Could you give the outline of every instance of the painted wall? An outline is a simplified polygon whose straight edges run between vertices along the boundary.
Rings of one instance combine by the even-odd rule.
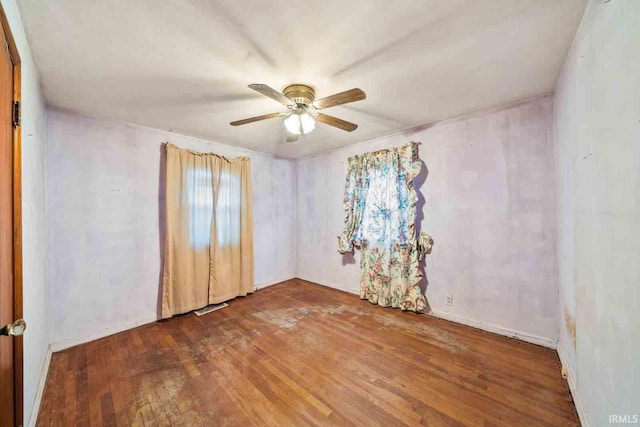
[[[48,274],[51,324],[57,325],[50,333],[54,349],[89,340],[157,319],[158,309],[160,262],[159,208],[161,143],[169,141],[180,147],[220,154],[230,157],[249,156],[252,160],[254,213],[255,279],[259,287],[292,278],[295,272],[294,229],[291,224],[295,223],[294,162],[211,142],[107,119],[92,118],[54,110],[47,110],[47,190],[49,267]]]
[[[640,2],[630,0],[604,1],[590,1],[558,82],[554,105],[557,150],[558,204],[558,244],[560,303],[560,333],[559,352],[570,373],[569,380],[583,423],[594,426],[609,425],[609,415],[633,414],[640,418],[640,341],[640,313],[638,309],[640,294],[640,96]],[[575,341],[571,333],[575,321]]]
[[[359,252],[353,260],[338,254],[336,237],[342,229],[344,218],[342,199],[348,156],[403,144],[412,140],[423,142],[419,152],[429,173],[419,189],[424,202],[423,215],[419,216],[421,229],[432,235],[435,241],[433,252],[427,259],[427,299],[434,313],[440,316],[507,334],[516,333],[525,339],[554,347],[557,340],[556,318],[558,298],[555,240],[556,210],[551,97],[531,100],[507,109],[488,112],[414,129],[397,135],[368,141],[297,161],[297,272],[299,277],[350,292],[359,292]],[[444,305],[448,294],[454,298],[453,308]]]
[[[45,158],[45,106],[39,83],[39,79],[26,38],[19,10],[14,0],[2,0],[2,6],[6,15],[21,58],[22,132],[22,161],[23,267],[23,309],[27,327],[24,337],[24,425],[31,425],[35,420],[30,420],[42,372],[48,368],[47,356],[49,340],[49,334],[47,318],[46,266],[45,255],[46,242],[45,229],[45,193],[44,180]]]

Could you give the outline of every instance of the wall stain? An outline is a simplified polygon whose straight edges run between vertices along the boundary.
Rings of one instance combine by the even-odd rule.
[[[564,308],[564,312],[565,326],[567,331],[571,337],[573,342],[574,350],[576,347],[576,327],[575,320],[574,318],[566,307]]]

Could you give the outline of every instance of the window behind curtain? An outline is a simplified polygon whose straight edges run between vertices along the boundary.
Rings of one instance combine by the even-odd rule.
[[[418,143],[412,142],[403,146],[366,153],[350,157],[345,183],[344,205],[345,213],[344,230],[338,237],[338,252],[342,254],[351,252],[354,247],[361,249],[360,297],[375,304],[419,312],[426,308],[426,299],[421,288],[422,272],[419,263],[430,249],[432,241],[428,235],[421,233],[419,237],[415,235],[415,225],[417,194],[412,182],[422,169],[422,163],[418,155]]]
[[[205,248],[210,245],[211,225],[214,215],[214,191],[211,171],[206,169],[192,168],[187,171],[187,195],[190,212],[189,232],[190,238],[190,245],[195,248]],[[239,244],[240,234],[240,218],[241,192],[239,176],[223,172],[220,177],[219,191],[217,203],[215,207],[215,216],[217,223],[217,237],[220,247]]]
[[[365,196],[365,203],[362,221],[355,234],[355,241],[387,243],[392,244],[406,244],[409,237],[407,201],[409,197],[407,186],[398,182],[404,183],[404,174],[395,167],[386,164],[368,171],[369,186]]]
[[[219,192],[216,209],[217,231],[217,237],[220,248],[227,245],[239,245],[241,226],[240,222],[241,192],[240,181],[239,176],[228,173],[222,173],[220,179]]]

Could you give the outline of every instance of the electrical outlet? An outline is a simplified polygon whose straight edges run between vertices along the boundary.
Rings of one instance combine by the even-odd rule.
[[[447,296],[446,299],[446,306],[448,306],[452,307],[453,305],[453,296]]]

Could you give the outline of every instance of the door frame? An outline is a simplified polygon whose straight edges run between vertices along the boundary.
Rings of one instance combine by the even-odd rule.
[[[19,104],[18,117],[14,117],[13,134],[13,244],[14,309],[14,320],[23,318],[23,292],[22,281],[23,277],[22,252],[22,200],[21,161],[22,157],[21,144],[21,63],[19,53],[3,8],[0,3],[0,22],[8,47],[13,69],[13,102]],[[23,336],[14,337],[14,392],[15,400],[14,405],[16,426],[23,426]]]

